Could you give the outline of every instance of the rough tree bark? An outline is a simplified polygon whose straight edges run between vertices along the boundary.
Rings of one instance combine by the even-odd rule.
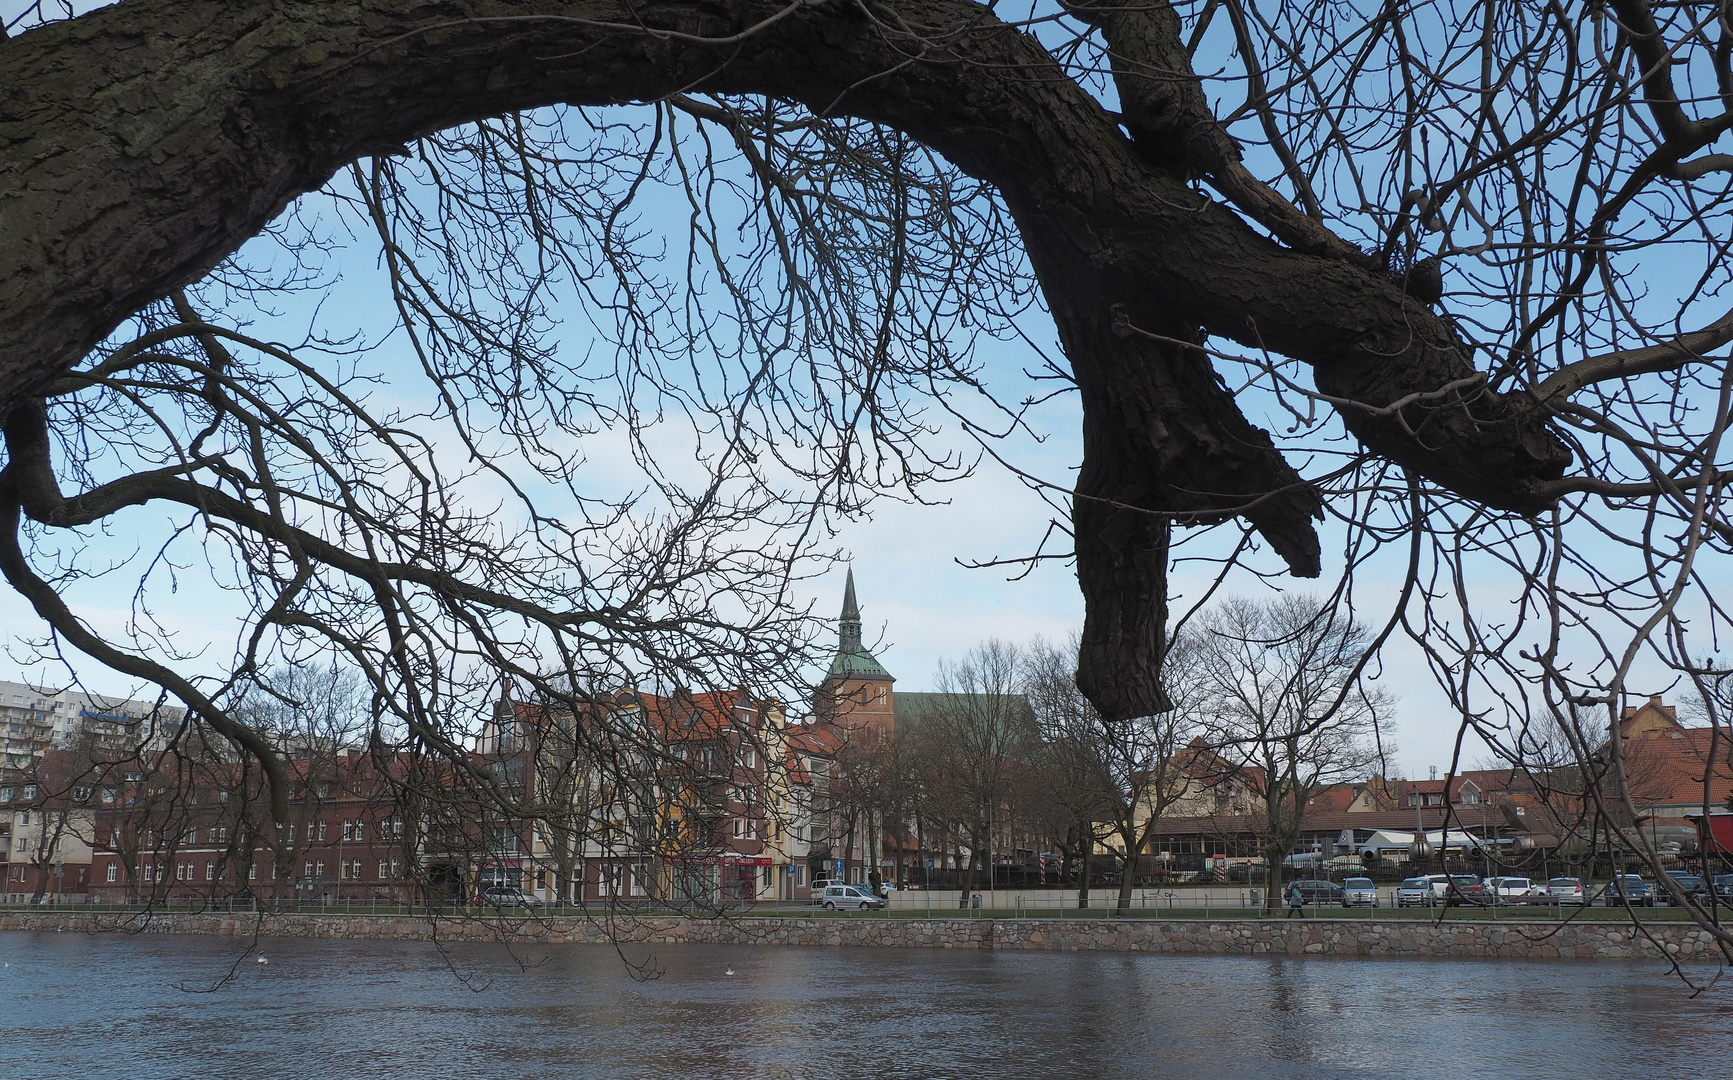
[[[1539,409],[1479,387],[1473,358],[1451,327],[1355,251],[1248,177],[1191,84],[1165,4],[1110,19],[1126,117],[1110,115],[1031,38],[966,0],[895,0],[885,3],[652,0],[648,3],[361,0],[355,3],[134,0],[0,41],[0,357],[0,417],[27,403],[139,307],[195,280],[344,164],[465,121],[560,102],[587,105],[639,102],[691,91],[767,95],[898,127],[999,190],[1019,226],[1083,396],[1086,455],[1075,501],[1079,574],[1088,610],[1079,682],[1107,717],[1144,715],[1165,705],[1159,684],[1169,524],[1243,513],[1299,576],[1319,573],[1318,496],[1242,414],[1197,345],[1210,333],[1310,363],[1319,390],[1341,401],[1342,420],[1372,451],[1467,497],[1497,508],[1533,513],[1547,505],[1540,488],[1570,464]],[[1240,209],[1212,201],[1187,184],[1206,172]]]

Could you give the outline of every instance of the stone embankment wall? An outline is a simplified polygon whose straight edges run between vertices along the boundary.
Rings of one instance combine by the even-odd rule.
[[[440,918],[352,915],[111,914],[44,911],[0,913],[0,929],[393,940],[597,942],[618,941],[651,944],[710,943],[799,946],[851,946],[1059,951],[1095,951],[1203,955],[1257,955],[1395,957],[1495,957],[1525,959],[1658,958],[1663,952],[1683,962],[1723,962],[1709,934],[1689,924],[1655,924],[1644,933],[1622,923],[1426,923],[1367,920],[1135,920],[940,918],[738,918],[723,920],[676,917],[616,918],[607,922],[578,919]]]

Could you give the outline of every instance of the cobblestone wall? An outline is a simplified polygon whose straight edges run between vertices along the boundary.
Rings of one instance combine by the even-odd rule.
[[[123,914],[0,911],[0,930],[49,930],[344,939],[494,941],[504,938],[557,942],[722,943],[798,946],[853,946],[1131,952],[1206,955],[1493,957],[1528,959],[1653,958],[1663,951],[1685,962],[1722,962],[1709,934],[1688,924],[1655,924],[1647,928],[1652,941],[1627,923],[1451,923],[1441,924],[1366,920],[1099,920],[911,918],[742,918],[716,920],[676,917],[616,918],[610,922],[577,919],[443,918],[436,921],[408,916],[308,915],[261,916],[169,913]]]

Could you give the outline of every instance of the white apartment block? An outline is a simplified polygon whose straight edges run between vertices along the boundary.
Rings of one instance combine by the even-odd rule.
[[[0,680],[0,766],[22,768],[52,748],[71,748],[83,744],[106,753],[126,753],[163,748],[185,723],[185,708],[87,693],[71,689],[54,689]]]

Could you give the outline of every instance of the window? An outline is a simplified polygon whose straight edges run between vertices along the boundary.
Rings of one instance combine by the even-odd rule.
[[[745,834],[745,822],[739,818],[735,818],[732,823],[733,827],[733,836],[737,839],[742,838]]]
[[[392,835],[398,837],[403,836],[403,820],[397,819],[392,822]]]
[[[205,865],[205,881],[211,882],[215,880],[215,862],[207,861]]]
[[[346,842],[354,840],[353,831],[354,827],[352,821],[346,820],[343,823],[343,834],[342,838]]]
[[[249,881],[257,881],[257,865],[255,863],[249,865],[248,874],[247,876]]]
[[[340,869],[340,878],[346,880],[349,876],[349,864],[347,860],[342,860],[339,865]]]
[[[310,878],[314,876],[314,864],[312,860],[308,860],[305,864],[304,869],[304,876]]]
[[[176,867],[176,873],[175,877],[176,881],[181,881],[185,879],[186,864],[181,862],[177,862]]]
[[[117,881],[118,873],[118,865],[110,861],[107,866],[106,871],[106,882],[113,883]]]
[[[354,824],[354,839],[357,841],[363,841],[365,838],[365,826],[364,822],[357,820]]]
[[[381,858],[378,863],[378,878],[385,881],[388,877],[388,860]]]
[[[80,802],[88,802],[92,793],[92,788],[88,786],[75,786],[72,790],[73,800]]]
[[[351,867],[351,877],[355,880],[360,880],[363,876],[363,861],[359,857],[353,860]]]
[[[742,766],[747,769],[755,769],[757,766],[757,757],[755,748],[748,746],[742,750],[741,757]]]
[[[325,869],[325,865],[323,860],[316,860],[315,865],[315,877],[322,879],[324,877]]]
[[[106,804],[111,804],[116,801],[117,793],[117,789],[110,787],[104,787],[101,792],[101,801]]]
[[[322,820],[318,822],[318,838],[321,842],[327,839],[327,822]]]

